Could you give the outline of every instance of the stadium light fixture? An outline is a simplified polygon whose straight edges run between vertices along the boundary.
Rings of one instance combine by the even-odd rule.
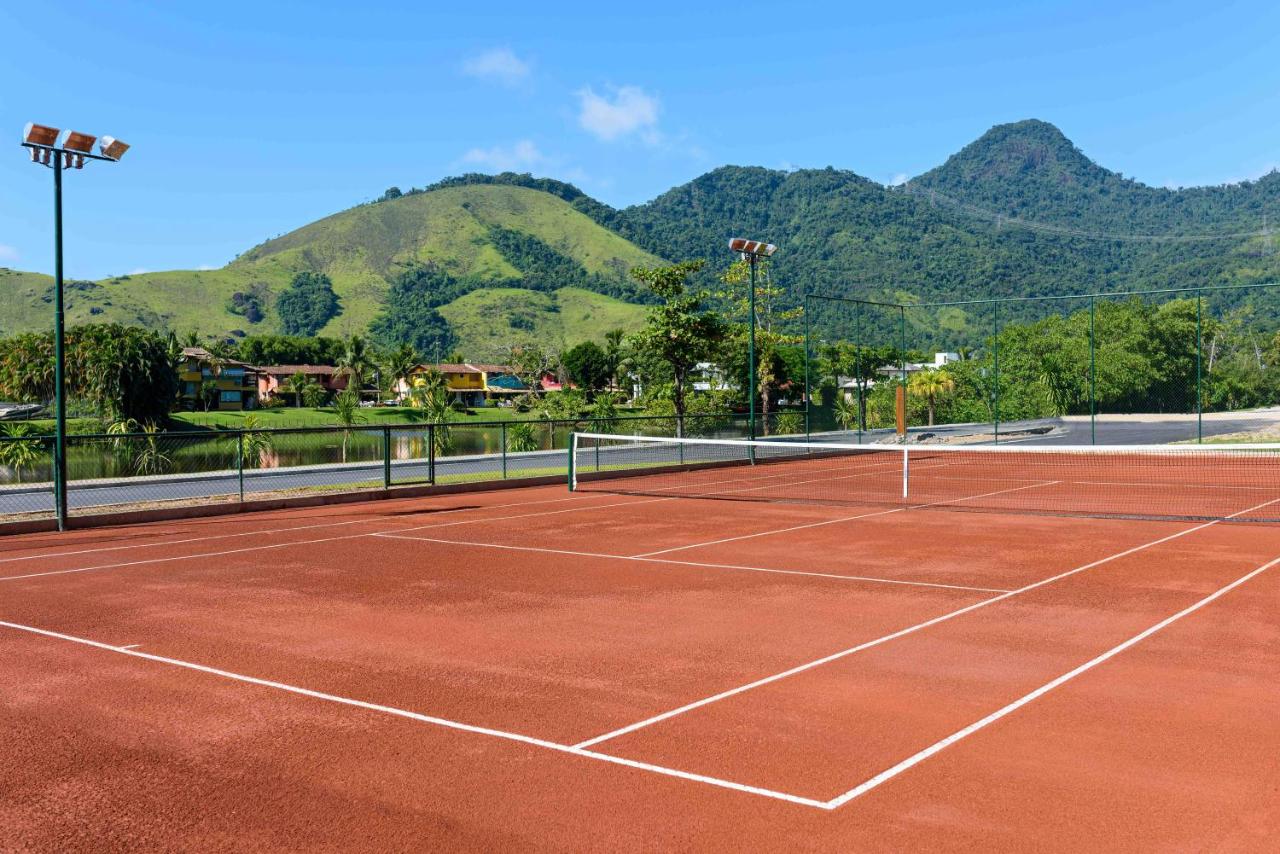
[[[739,254],[741,258],[749,264],[750,272],[748,362],[749,439],[756,439],[756,421],[757,371],[755,357],[755,347],[757,324],[756,301],[756,268],[760,259],[772,256],[777,250],[776,246],[763,241],[750,240],[743,238],[731,238],[729,242],[730,250]]]
[[[66,391],[65,376],[65,331],[63,269],[62,176],[64,169],[82,169],[87,160],[117,162],[129,146],[111,137],[103,137],[100,146],[101,154],[93,154],[93,148],[98,137],[76,131],[68,131],[59,147],[60,129],[29,122],[24,129],[22,146],[29,149],[32,161],[51,168],[54,176],[55,300],[54,335],[55,365],[55,440],[53,460],[55,502],[58,530],[65,530],[67,525]]]

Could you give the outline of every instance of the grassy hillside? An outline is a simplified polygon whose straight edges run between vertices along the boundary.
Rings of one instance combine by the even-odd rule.
[[[126,276],[68,287],[67,300],[69,322],[110,321],[218,335],[251,334],[279,331],[274,301],[296,273],[307,269],[330,275],[343,309],[320,333],[333,336],[363,332],[381,309],[390,279],[411,265],[433,261],[454,276],[506,284],[522,275],[494,244],[490,231],[495,226],[534,237],[593,273],[614,280],[624,279],[631,266],[661,264],[661,260],[614,234],[556,196],[521,186],[455,186],[354,208],[316,222],[251,249],[222,269],[207,271],[169,271]],[[0,332],[6,334],[49,327],[51,277],[0,269]],[[589,300],[580,295],[567,298],[572,305],[591,304],[583,310],[566,312],[558,299],[546,297],[523,306],[535,329],[574,341],[604,332],[594,324],[627,314],[619,300]],[[229,310],[233,294],[256,294],[265,314],[256,322]],[[458,333],[461,348],[490,343],[496,336],[474,323]],[[464,306],[459,318],[471,317]]]
[[[645,308],[610,297],[577,288],[563,288],[551,294],[512,288],[492,288],[471,292],[442,307],[440,311],[461,340],[469,343],[461,349],[477,358],[499,358],[514,340],[535,340],[553,350],[588,338],[603,344],[604,333],[614,327],[633,332],[643,324]]]

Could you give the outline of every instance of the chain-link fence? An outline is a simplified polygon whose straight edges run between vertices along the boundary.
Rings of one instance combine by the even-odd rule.
[[[620,415],[609,419],[504,421],[382,426],[319,427],[280,429],[77,434],[67,436],[68,510],[71,515],[356,491],[425,484],[455,484],[565,475],[570,434],[575,431],[658,436],[677,436],[677,417]],[[55,511],[52,463],[54,441],[50,436],[0,436],[0,520],[50,518]],[[684,435],[743,439],[749,434],[745,415],[721,413],[684,416]],[[783,412],[772,415],[775,432],[803,434],[803,413]]]
[[[809,295],[810,326],[805,345],[811,380],[807,417],[811,431],[851,431],[858,440],[891,441],[895,382],[906,384],[907,425],[913,439],[929,437],[953,442],[1045,441],[1142,444],[1204,440],[1219,436],[1275,438],[1280,431],[1280,414],[1266,411],[1280,402],[1280,285],[1241,285],[1115,293],[887,305]],[[901,332],[894,352],[891,318],[895,308],[901,311]]]
[[[906,379],[906,314],[904,306],[878,302],[809,295],[805,304],[807,378],[806,434],[813,440],[859,441],[893,431],[896,419],[896,388]]]

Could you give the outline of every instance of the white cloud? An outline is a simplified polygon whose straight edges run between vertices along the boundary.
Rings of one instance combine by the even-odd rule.
[[[8,245],[0,244],[0,261],[15,261],[19,258],[19,254],[16,248]]]
[[[464,153],[461,159],[463,163],[485,167],[497,171],[516,171],[530,168],[542,162],[546,159],[531,140],[521,140],[510,146],[495,146],[488,148],[473,148]]]
[[[635,86],[623,86],[613,90],[611,98],[597,94],[589,86],[576,92],[580,100],[579,125],[603,141],[611,141],[637,133],[646,144],[656,145],[663,139],[657,127],[659,104],[657,99]]]
[[[530,64],[516,56],[509,48],[494,48],[479,54],[465,61],[462,67],[463,73],[473,77],[495,81],[507,86],[515,86],[527,79],[531,71]]]
[[[131,276],[145,274],[151,272],[147,269],[143,268],[139,268],[128,271],[127,275]]]
[[[203,271],[210,271],[214,270],[219,269],[216,265],[200,265],[196,270]]]
[[[895,187],[903,185],[910,180],[910,176],[906,173],[901,173],[901,172],[894,175],[888,184],[888,186]]]

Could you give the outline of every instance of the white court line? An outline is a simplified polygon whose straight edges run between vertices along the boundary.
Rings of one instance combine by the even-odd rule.
[[[77,550],[8,557],[0,557],[0,563],[5,563],[46,558],[52,558],[172,545],[259,535],[272,535],[294,531],[343,526],[380,521],[376,518],[347,520],[260,530],[218,534],[180,539],[141,543],[134,543]],[[399,518],[415,515],[438,515],[472,510],[493,509],[587,499],[593,496],[575,496],[482,506],[469,506],[416,512]],[[155,536],[164,536],[162,532]],[[412,500],[408,499],[391,499],[396,500]],[[440,497],[448,497],[447,493]]]
[[[1276,558],[1219,589],[1188,607],[1178,612],[1068,672],[1058,677],[974,723],[938,741],[852,789],[826,802],[827,809],[836,809],[906,771],[948,747],[975,733],[1071,680],[1112,658],[1186,616],[1200,609],[1280,563],[1280,558]]]
[[[0,621],[0,627],[83,645],[106,651],[207,674],[229,680],[277,690],[314,699],[407,719],[444,728],[511,741],[675,778],[820,809],[829,809],[824,802],[815,799],[609,755],[521,734],[468,724],[403,709],[313,690],[289,684],[241,674],[188,661],[156,655],[22,624]]]
[[[1077,567],[1006,593],[1001,594],[824,657],[684,705],[627,726],[577,743],[576,747],[589,747],[661,722],[705,706],[781,680],[913,633],[1099,566],[1218,524],[1224,519],[1218,519],[1188,528]],[[1240,511],[1225,519],[1233,518],[1276,503],[1279,499],[1274,499]]]
[[[10,576],[0,576],[0,582],[12,581],[113,569],[183,560],[217,557],[256,551],[294,547],[374,536],[375,534],[422,530],[439,527],[488,522],[492,523],[513,519],[559,514],[584,510],[672,500],[664,498],[637,501],[633,500],[592,505],[494,518],[473,519],[407,528],[398,528],[388,532],[363,532],[355,534],[267,544],[212,552],[170,556],[59,570],[54,570]]]
[[[977,592],[1010,592],[1002,589],[878,577],[861,576],[728,564],[690,561],[652,557],[620,555],[528,546],[452,540],[428,537],[407,536],[391,533],[380,533],[372,535],[382,538],[505,550],[649,563],[678,565],[703,568],[728,569],[753,572],[804,576],[871,583],[946,589]]]
[[[650,557],[674,552],[800,530],[902,512],[911,509],[920,509],[972,500],[1007,493],[1057,484],[1060,481],[1042,481],[1036,483],[969,496],[938,501],[920,505],[910,505],[884,510],[782,528],[668,548],[635,555],[633,557]]]

